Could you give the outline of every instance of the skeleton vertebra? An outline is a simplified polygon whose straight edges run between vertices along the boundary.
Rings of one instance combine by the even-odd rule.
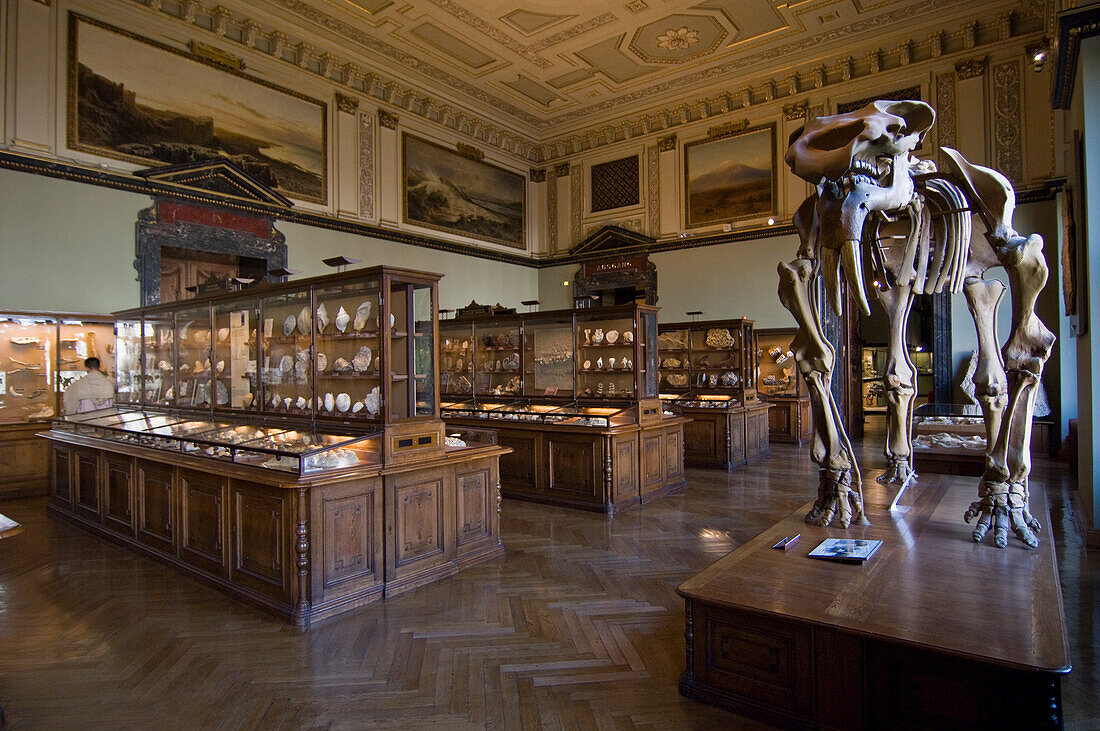
[[[815,434],[811,457],[821,468],[819,495],[806,521],[824,525],[864,520],[860,472],[830,389],[835,352],[822,333],[820,308],[813,294],[816,277],[822,277],[833,309],[841,312],[841,275],[864,313],[869,314],[865,268],[873,268],[875,294],[888,313],[891,337],[884,377],[887,411],[886,470],[880,481],[906,484],[913,479],[911,427],[916,374],[906,348],[906,323],[914,295],[964,291],[978,330],[979,354],[975,382],[988,433],[985,470],[976,500],[964,518],[980,517],[972,537],[979,542],[993,526],[997,545],[1006,546],[1008,526],[1029,546],[1037,545],[1038,524],[1027,510],[1030,430],[1035,391],[1055,338],[1034,314],[1035,301],[1047,278],[1040,235],[1020,236],[1011,226],[1016,197],[1009,181],[997,172],[968,162],[955,150],[943,148],[951,174],[937,173],[934,164],[911,156],[936,118],[931,106],[918,101],[877,101],[853,113],[816,118],[792,134],[785,160],[794,173],[817,187],[793,216],[801,241],[797,260],[780,266],[779,297],[800,326],[791,348],[810,388]],[[1004,285],[982,279],[986,269],[1000,265],[1008,269],[1012,293],[1013,329],[999,354],[994,322]],[[987,227],[986,237],[971,244],[972,213],[977,213]],[[908,223],[908,232],[898,237],[883,237],[883,228]]]

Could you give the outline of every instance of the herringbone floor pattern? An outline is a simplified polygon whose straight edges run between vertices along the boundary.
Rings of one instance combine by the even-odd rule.
[[[814,478],[804,450],[776,445],[772,459],[736,472],[690,470],[688,493],[611,517],[509,501],[502,506],[506,558],[321,624],[304,635],[146,559],[45,516],[45,499],[9,501],[1,509],[27,527],[21,536],[0,542],[0,697],[11,728],[195,728],[676,729],[761,728],[756,723],[680,697],[676,682],[684,664],[683,605],[675,586],[808,500]],[[1061,561],[1071,569],[1065,596],[1073,630],[1075,671],[1064,687],[1071,728],[1091,728],[1100,718],[1093,654],[1097,558],[1085,554],[1068,515],[1064,473],[1039,463],[1035,482],[1049,481]]]

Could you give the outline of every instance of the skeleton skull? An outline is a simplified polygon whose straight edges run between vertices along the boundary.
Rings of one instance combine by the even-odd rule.
[[[870,314],[863,279],[862,255],[859,247],[866,218],[873,211],[891,211],[907,206],[915,193],[910,171],[910,154],[934,122],[935,111],[920,101],[876,101],[855,112],[816,118],[792,134],[785,160],[795,174],[817,186],[815,239],[813,246],[830,275],[838,275],[837,267],[842,262],[845,275],[863,310]],[[838,279],[827,275],[826,281],[836,309],[840,309]]]

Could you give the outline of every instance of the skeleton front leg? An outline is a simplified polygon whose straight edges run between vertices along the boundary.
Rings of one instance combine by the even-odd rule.
[[[913,300],[911,285],[897,285],[889,289],[876,288],[877,295],[888,316],[889,336],[887,359],[883,376],[887,408],[887,433],[884,453],[887,459],[887,469],[880,478],[879,482],[904,484],[916,476],[912,464],[912,423],[916,370],[909,357],[907,345],[907,323]]]
[[[812,407],[814,434],[811,458],[821,468],[818,497],[806,518],[807,522],[824,526],[834,523],[845,528],[852,522],[868,523],[864,514],[861,481],[851,445],[843,428],[839,412],[830,388],[835,352],[822,333],[819,313],[812,300],[811,285],[814,279],[814,266],[812,260],[800,258],[789,264],[779,264],[779,297],[784,306],[791,312],[799,326],[791,346],[800,370],[808,385]]]

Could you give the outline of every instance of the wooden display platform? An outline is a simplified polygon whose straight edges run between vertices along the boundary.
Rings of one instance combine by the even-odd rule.
[[[0,539],[12,537],[22,532],[23,528],[20,524],[0,513]]]
[[[1029,551],[1013,537],[1005,550],[974,542],[962,515],[977,494],[972,480],[928,474],[906,492],[904,512],[889,513],[887,507],[895,492],[869,480],[863,489],[872,526],[854,526],[846,530],[815,527],[803,522],[809,503],[677,588],[686,603],[686,668],[679,685],[684,695],[787,727],[840,729],[1015,728],[1062,728],[1061,677],[1071,669],[1055,554],[1049,533],[1042,534],[1039,548]],[[877,538],[885,544],[863,566],[811,559],[806,555],[827,537]],[[1043,490],[1031,494],[1031,512],[1046,526],[1050,520]],[[771,547],[783,537],[799,534],[802,538],[786,552]]]
[[[684,425],[684,460],[688,466],[705,468],[732,469],[752,463],[769,455],[770,451],[768,416],[771,406],[767,403],[758,401],[746,406],[722,408],[697,408],[689,406],[676,406],[678,412],[691,421]]]
[[[51,482],[49,511],[71,523],[151,557],[300,627],[449,576],[465,567],[501,557],[505,551],[499,534],[499,456],[510,451],[496,445],[458,449],[421,458],[417,463],[384,467],[376,464],[300,478],[294,474],[57,431],[41,434],[49,440]]]

